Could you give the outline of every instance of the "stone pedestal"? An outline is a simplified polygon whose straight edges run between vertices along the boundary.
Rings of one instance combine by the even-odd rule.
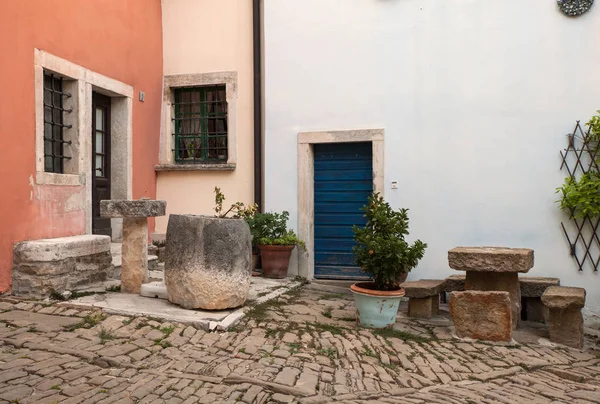
[[[578,349],[582,349],[584,344],[583,331],[583,319],[581,311],[585,303],[585,289],[581,288],[552,286],[545,291],[541,299],[543,303],[549,310],[549,332],[551,341],[573,347]]]
[[[456,270],[466,271],[465,290],[496,291],[503,291],[508,292],[511,300],[512,324],[513,329],[517,327],[520,321],[521,307],[521,297],[518,273],[527,273],[534,265],[534,254],[532,249],[518,249],[499,247],[458,247],[448,251],[448,258],[450,267]]]
[[[462,338],[466,337],[475,339],[491,341],[511,341],[512,337],[512,313],[510,296],[508,292],[463,291],[465,292],[450,292],[450,311],[457,336]]]
[[[142,283],[148,282],[148,254],[147,250],[148,238],[148,232],[147,217],[165,216],[166,201],[146,200],[102,200],[100,204],[101,217],[110,218],[123,218],[122,268],[121,273],[121,293],[139,293]]]
[[[148,256],[147,251],[148,229],[147,218],[131,218],[125,217],[123,221],[122,269],[121,276],[121,292],[126,293],[139,293],[142,283],[148,282]]]

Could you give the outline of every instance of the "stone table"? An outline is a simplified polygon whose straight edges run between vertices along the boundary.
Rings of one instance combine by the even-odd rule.
[[[100,205],[100,213],[103,218],[123,218],[122,268],[121,277],[121,291],[125,293],[139,293],[141,284],[148,281],[148,260],[147,256],[148,238],[148,228],[147,217],[165,216],[166,206],[166,201],[150,200],[101,200]]]
[[[520,287],[518,273],[527,273],[534,265],[534,252],[530,249],[495,247],[457,247],[448,251],[449,266],[453,269],[466,272],[465,290],[494,291],[504,291],[509,292],[512,311],[512,323],[513,329],[517,327],[520,321],[521,303]]]

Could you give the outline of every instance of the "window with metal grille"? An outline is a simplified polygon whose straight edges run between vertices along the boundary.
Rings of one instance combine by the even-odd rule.
[[[72,109],[66,110],[63,107],[63,97],[71,97],[71,94],[63,92],[63,85],[62,78],[55,76],[51,73],[44,71],[44,168],[46,172],[59,173],[64,173],[64,160],[72,158],[65,155],[64,144],[71,145],[71,141],[64,141],[64,129],[73,127],[72,126],[63,124],[63,117],[64,113],[71,113]]]
[[[174,90],[175,101],[174,105],[175,137],[174,145],[175,163],[226,163],[228,158],[227,147],[228,141],[226,85],[212,85],[199,87],[179,88]]]

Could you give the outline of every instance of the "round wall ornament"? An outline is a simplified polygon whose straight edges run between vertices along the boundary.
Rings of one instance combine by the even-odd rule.
[[[578,16],[588,11],[591,7],[594,1],[595,0],[557,0],[557,3],[561,11],[565,14],[571,16]]]

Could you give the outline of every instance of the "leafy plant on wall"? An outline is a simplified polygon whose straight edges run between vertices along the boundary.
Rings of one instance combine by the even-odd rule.
[[[569,220],[566,224],[561,221],[561,227],[570,247],[570,253],[576,261],[581,272],[587,261],[596,272],[600,266],[600,110],[585,125],[585,132],[579,121],[577,121],[574,131],[568,135],[568,147],[561,152],[562,161],[561,168],[567,171],[568,175],[565,179],[564,184],[555,190],[560,196],[558,202],[561,210],[568,214]]]
[[[582,147],[580,150],[580,158],[576,164],[583,166],[585,164],[581,159],[583,153],[587,153],[589,158],[587,166],[582,175],[578,179],[573,172],[566,178],[562,187],[558,188],[556,192],[561,194],[560,204],[560,208],[577,218],[584,218],[585,216],[596,217],[600,216],[600,173],[598,157],[600,150],[600,109],[597,115],[594,116],[585,124],[588,129],[581,139],[582,141]],[[573,143],[574,139],[569,141]]]

